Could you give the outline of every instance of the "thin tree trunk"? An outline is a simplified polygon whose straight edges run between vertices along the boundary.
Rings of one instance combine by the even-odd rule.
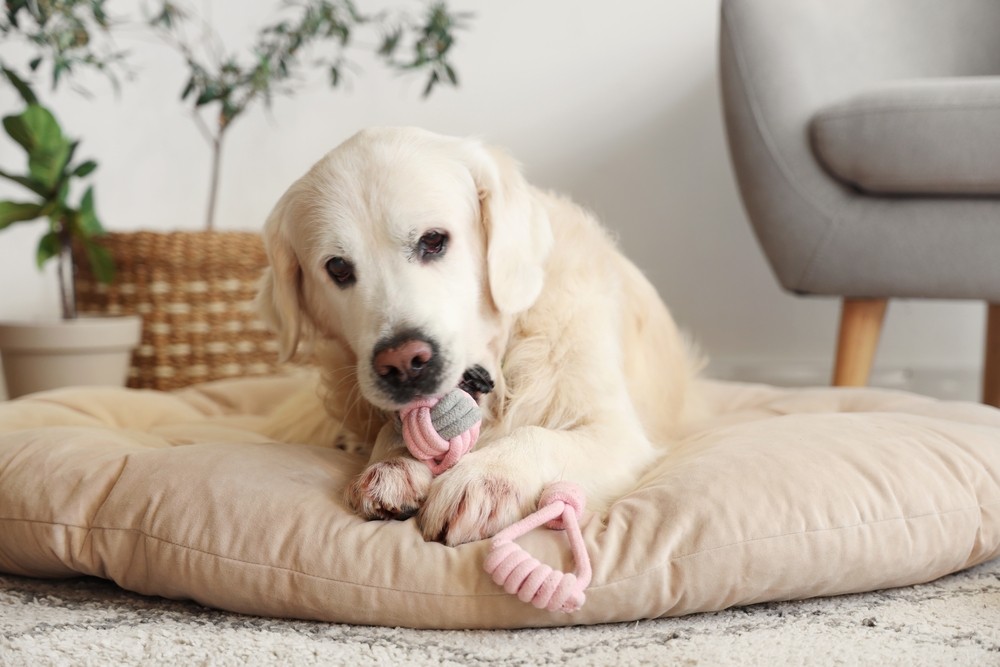
[[[74,279],[74,265],[72,253],[72,238],[68,226],[63,222],[59,233],[60,249],[57,266],[63,319],[75,319],[77,315]]]
[[[210,231],[214,229],[215,214],[219,183],[221,165],[222,147],[222,136],[220,135],[212,139],[212,154],[211,177],[208,206],[206,218],[205,229]]]

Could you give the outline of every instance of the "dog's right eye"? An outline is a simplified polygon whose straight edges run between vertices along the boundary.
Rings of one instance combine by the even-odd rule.
[[[353,264],[341,257],[333,257],[327,261],[325,267],[328,274],[335,283],[341,288],[345,288],[356,282]]]

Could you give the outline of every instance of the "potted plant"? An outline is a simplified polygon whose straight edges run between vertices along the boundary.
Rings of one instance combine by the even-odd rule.
[[[106,284],[114,278],[114,265],[106,250],[94,240],[104,232],[95,210],[93,187],[88,186],[76,204],[72,203],[71,190],[75,180],[87,178],[98,166],[93,160],[73,161],[79,143],[67,138],[52,112],[41,104],[28,85],[9,69],[2,68],[3,75],[21,95],[26,107],[21,113],[3,117],[3,127],[8,136],[25,151],[27,170],[22,175],[0,170],[0,177],[21,186],[30,195],[28,200],[0,200],[0,230],[16,223],[44,219],[48,221],[47,230],[39,242],[36,257],[39,268],[52,259],[57,260],[62,312],[62,321],[41,323],[15,322],[0,323],[0,346],[8,394],[13,397],[36,391],[74,384],[123,384],[127,375],[131,353],[139,341],[141,319],[135,316],[91,318],[78,318],[74,285],[74,245],[80,248],[93,274]]]
[[[181,57],[189,74],[180,96],[210,147],[207,212],[203,230],[193,231],[111,233],[101,238],[117,265],[116,281],[107,286],[82,262],[76,279],[82,307],[87,312],[137,312],[144,316],[143,340],[135,356],[131,386],[168,390],[212,379],[274,372],[278,363],[275,338],[258,319],[253,304],[259,278],[268,261],[258,231],[218,231],[214,222],[223,150],[235,122],[254,106],[267,105],[277,96],[292,94],[308,73],[322,70],[329,85],[337,88],[351,68],[346,58],[358,35],[375,33],[377,39],[368,41],[388,67],[399,71],[427,73],[426,96],[440,83],[457,85],[457,77],[449,59],[455,36],[466,16],[450,13],[444,3],[430,5],[417,21],[398,14],[362,15],[350,0],[301,0],[286,5],[275,22],[260,29],[251,47],[240,54],[224,53],[210,25],[196,25],[194,41],[187,36],[194,15],[175,2],[159,2],[147,21]]]
[[[61,296],[62,320],[44,323],[6,322],[0,326],[0,345],[9,396],[70,384],[123,384],[131,350],[137,343],[141,322],[136,316],[93,318],[78,317],[73,280],[77,262],[73,249],[79,249],[78,257],[100,281],[111,281],[115,270],[108,252],[94,241],[104,232],[95,211],[93,187],[88,187],[79,198],[73,198],[72,185],[90,175],[98,167],[95,161],[73,162],[78,142],[68,139],[51,111],[43,105],[18,71],[37,75],[48,72],[54,91],[63,81],[85,93],[73,80],[80,70],[95,70],[107,76],[117,89],[125,55],[104,38],[111,23],[104,8],[105,0],[7,0],[0,12],[0,35],[5,45],[21,43],[26,63],[0,58],[0,85],[10,84],[25,104],[23,112],[3,118],[4,131],[27,155],[27,171],[21,175],[0,170],[0,179],[15,183],[26,193],[17,200],[0,200],[0,230],[15,223],[41,219],[49,221],[35,255],[40,267],[50,260],[57,261]]]

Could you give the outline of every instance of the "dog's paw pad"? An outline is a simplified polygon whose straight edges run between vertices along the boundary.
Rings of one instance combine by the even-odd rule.
[[[349,506],[362,517],[368,519],[403,519],[414,515],[425,500],[432,478],[427,466],[410,458],[398,457],[375,463],[367,467],[347,488],[346,497]]]
[[[505,479],[487,476],[465,483],[458,478],[450,478],[446,474],[432,485],[428,500],[417,515],[422,534],[426,540],[438,541],[451,546],[488,538],[520,518],[524,512],[526,504],[525,499],[514,484]]]

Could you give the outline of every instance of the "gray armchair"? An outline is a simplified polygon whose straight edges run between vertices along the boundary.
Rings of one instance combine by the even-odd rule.
[[[797,294],[832,295],[843,297],[834,385],[866,385],[889,298],[977,299],[989,303],[983,401],[1000,406],[1000,0],[723,0],[720,43],[722,97],[731,157],[745,207],[757,237],[781,286]]]

